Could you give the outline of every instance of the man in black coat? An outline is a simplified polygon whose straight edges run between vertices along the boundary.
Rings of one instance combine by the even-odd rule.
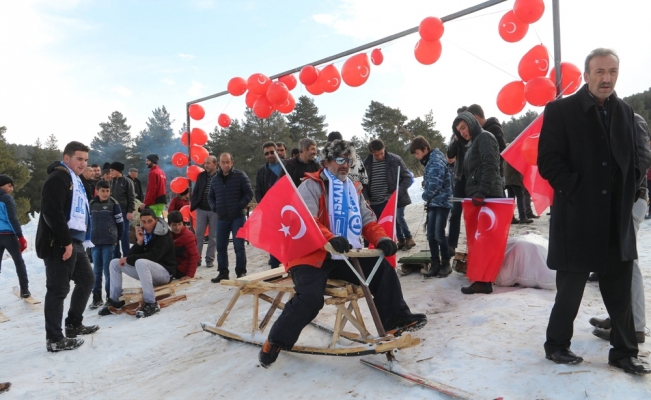
[[[548,180],[554,191],[554,196],[550,226],[550,237],[547,263],[550,269],[556,270],[557,295],[550,317],[544,346],[547,358],[557,363],[577,364],[583,359],[570,351],[574,320],[578,312],[589,271],[596,271],[600,276],[599,283],[601,294],[611,319],[611,348],[608,363],[629,373],[644,374],[651,373],[650,369],[637,360],[638,350],[631,307],[631,289],[633,262],[637,257],[636,244],[632,215],[640,173],[636,150],[633,109],[614,93],[619,70],[619,58],[612,50],[600,48],[592,51],[586,59],[584,77],[586,84],[574,95],[547,104],[539,143],[538,166],[542,177]]]
[[[304,138],[299,141],[300,152],[298,157],[293,157],[284,164],[288,174],[294,183],[296,187],[300,186],[305,173],[310,173],[318,171],[320,169],[320,165],[315,160],[317,152],[316,147],[316,142],[312,139],[308,138]],[[284,175],[285,171],[283,170],[280,176]]]
[[[85,342],[75,336],[90,334],[98,330],[99,326],[86,326],[82,324],[84,311],[94,285],[95,279],[84,245],[90,237],[88,204],[84,186],[79,177],[87,165],[89,148],[80,142],[72,141],[64,149],[62,162],[56,161],[47,168],[48,176],[43,185],[42,191],[41,208],[35,242],[37,256],[44,260],[46,272],[46,292],[44,308],[47,345],[47,350],[51,352],[76,349]],[[67,338],[63,336],[61,325],[64,307],[64,301],[70,290],[70,279],[76,283],[72,293],[68,315],[65,321]]]
[[[211,208],[217,215],[217,253],[218,275],[210,281],[216,283],[229,278],[228,251],[229,238],[232,234],[233,245],[236,257],[236,264],[235,271],[238,278],[246,275],[246,254],[244,246],[244,239],[236,237],[238,230],[245,224],[245,210],[254,195],[248,176],[243,172],[233,168],[234,162],[231,153],[222,153],[219,158],[220,170],[212,179],[208,198]]]
[[[276,157],[276,144],[270,141],[263,144],[263,154],[267,162],[259,168],[256,174],[255,197],[257,203],[260,203],[268,190],[276,183],[279,178],[280,174],[283,170],[281,164]],[[280,265],[280,261],[270,254],[269,264],[272,269],[277,267]]]
[[[204,171],[198,174],[197,179],[192,191],[190,210],[195,211],[196,209],[195,233],[197,248],[200,258],[197,266],[201,266],[201,258],[206,230],[208,228],[208,244],[205,256],[206,267],[211,269],[214,265],[214,261],[216,253],[216,241],[217,235],[216,231],[217,217],[216,213],[212,211],[208,199],[212,179],[217,172],[218,164],[216,156],[209,156],[204,159]]]

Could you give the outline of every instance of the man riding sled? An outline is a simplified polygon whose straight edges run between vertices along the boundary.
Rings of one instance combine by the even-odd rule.
[[[336,252],[343,253],[352,248],[363,248],[361,235],[387,256],[397,253],[397,245],[377,222],[376,216],[368,206],[362,194],[358,195],[352,182],[348,177],[349,170],[356,159],[354,144],[343,140],[334,140],[324,147],[322,160],[325,167],[316,172],[305,174],[305,178],[298,190],[322,233]],[[266,368],[275,362],[281,349],[288,350],[293,347],[304,327],[316,317],[324,304],[324,296],[327,279],[341,279],[359,285],[359,280],[340,255],[332,255],[324,249],[320,248],[302,257],[290,261],[285,267],[290,273],[294,284],[295,294],[286,304],[282,313],[271,329],[268,338],[259,354],[259,362]],[[412,314],[403,297],[398,275],[387,261],[383,260],[369,285],[382,324],[386,331],[413,331],[421,328],[428,322],[425,314]],[[365,276],[369,276],[378,258],[359,258],[360,264]]]

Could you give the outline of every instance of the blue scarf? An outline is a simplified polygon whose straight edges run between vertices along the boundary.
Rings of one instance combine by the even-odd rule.
[[[328,213],[331,232],[338,236],[346,237],[354,249],[363,248],[360,237],[362,230],[362,221],[358,195],[354,185],[348,178],[343,182],[332,174],[325,168],[324,172],[328,178],[329,185],[328,208]],[[341,256],[333,256],[333,259],[341,259]]]

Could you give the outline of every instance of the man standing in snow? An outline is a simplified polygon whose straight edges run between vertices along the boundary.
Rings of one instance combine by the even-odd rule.
[[[98,326],[86,326],[82,324],[84,311],[94,285],[95,277],[84,247],[92,246],[90,239],[90,223],[89,208],[84,186],[79,178],[87,164],[89,148],[80,142],[73,141],[67,144],[63,152],[63,162],[56,161],[47,168],[48,175],[42,187],[41,209],[35,241],[37,256],[44,260],[47,286],[44,308],[47,345],[47,350],[51,352],[76,349],[85,342],[75,336],[90,334],[98,330]],[[76,283],[72,294],[68,315],[65,321],[66,337],[64,337],[61,327],[65,299],[70,291],[70,279]]]
[[[273,142],[270,141],[263,144],[263,156],[265,157],[266,163],[259,168],[256,174],[255,197],[257,203],[259,204],[267,192],[276,182],[279,178],[280,174],[283,170],[281,164],[276,157],[277,145]],[[280,265],[280,261],[270,254],[269,263],[271,269],[276,268]]]
[[[545,108],[538,150],[538,165],[541,176],[548,180],[554,191],[549,240],[548,267],[556,271],[557,296],[549,320],[544,347],[547,358],[557,363],[576,364],[584,360],[570,350],[574,320],[578,312],[590,271],[599,272],[599,287],[611,320],[609,364],[628,373],[641,374],[651,373],[651,369],[637,360],[638,350],[631,304],[631,291],[633,263],[637,256],[635,235],[632,212],[641,175],[636,147],[634,114],[632,108],[614,93],[619,71],[619,58],[613,50],[600,48],[591,52],[586,58],[584,75],[585,85],[574,95],[548,103]]]
[[[159,158],[157,154],[149,154],[146,158],[146,166],[150,169],[145,198],[143,203],[139,209],[143,210],[147,207],[153,209],[157,217],[161,217],[164,208],[167,202],[166,193],[166,176],[163,170],[159,168],[158,163]]]

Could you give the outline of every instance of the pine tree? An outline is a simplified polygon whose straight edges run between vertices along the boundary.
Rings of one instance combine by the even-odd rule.
[[[504,140],[507,142],[511,142],[539,115],[537,111],[529,110],[524,114],[523,114],[517,118],[511,117],[511,119],[503,124]]]
[[[410,139],[417,136],[422,136],[427,139],[432,149],[437,147],[445,154],[447,150],[447,146],[444,138],[439,131],[435,129],[436,123],[433,117],[433,112],[430,110],[423,119],[419,117],[410,121],[405,125],[405,129],[412,134]],[[406,164],[416,176],[422,175],[423,169],[423,165],[411,155],[408,146],[405,149],[405,154],[401,155]]]
[[[54,135],[50,135],[43,146],[38,138],[32,149],[32,154],[24,160],[29,169],[31,176],[30,181],[16,194],[29,200],[29,213],[40,212],[41,208],[41,193],[43,185],[48,175],[47,170],[48,166],[53,162],[61,159],[62,154],[58,147],[57,139]]]
[[[306,96],[300,96],[292,113],[286,116],[288,122],[290,135],[292,146],[298,143],[301,138],[312,138],[317,144],[317,148],[321,148],[327,141],[327,134],[326,129],[328,125],[325,121],[325,116],[318,114],[319,110],[312,99]]]
[[[14,190],[19,191],[30,179],[29,170],[23,161],[19,159],[6,141],[4,135],[8,129],[4,126],[0,126],[0,173],[8,175],[14,180]],[[14,193],[19,220],[22,225],[30,221],[27,215],[30,207],[29,199],[19,196],[17,192]]]
[[[101,165],[106,162],[112,162],[117,161],[127,164],[132,157],[132,146],[133,142],[130,133],[131,126],[126,124],[126,118],[119,111],[114,111],[108,118],[108,122],[100,123],[101,131],[97,133],[97,136],[91,141],[89,158],[89,162]]]

